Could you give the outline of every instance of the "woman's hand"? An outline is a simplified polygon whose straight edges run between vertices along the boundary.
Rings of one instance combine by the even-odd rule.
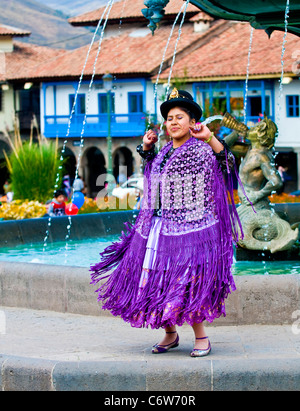
[[[224,148],[224,147],[221,142],[217,139],[207,126],[200,123],[197,123],[194,127],[190,127],[190,131],[192,136],[200,140],[204,141],[208,143],[215,153],[217,153],[221,152]]]
[[[143,138],[143,150],[147,150],[151,149],[152,145],[156,143],[158,141],[158,137],[156,133],[152,130],[148,130],[145,134]]]
[[[190,127],[190,131],[192,136],[203,141],[205,141],[209,139],[212,133],[206,125],[202,125],[201,123],[195,123],[197,124],[193,127]]]

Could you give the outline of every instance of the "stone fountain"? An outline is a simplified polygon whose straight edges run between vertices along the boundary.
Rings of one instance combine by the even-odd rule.
[[[242,225],[244,233],[244,239],[239,241],[239,246],[249,250],[255,250],[268,251],[272,254],[282,251],[286,251],[292,249],[299,236],[298,223],[291,225],[275,211],[274,206],[272,206],[268,197],[282,186],[282,180],[275,166],[273,149],[277,132],[276,124],[265,116],[264,119],[249,129],[245,124],[239,122],[226,113],[220,124],[234,130],[230,135],[225,138],[225,141],[231,149],[235,156],[242,159],[239,171],[239,176],[244,189],[239,184],[238,194],[242,204],[238,207],[238,212]],[[240,135],[249,143],[237,142]]]
[[[249,129],[245,124],[238,122],[226,113],[221,124],[235,131],[225,140],[237,157],[243,158],[239,172],[239,176],[244,190],[239,187],[238,193],[242,203],[238,208],[238,213],[243,227],[244,237],[239,243],[239,250],[252,250],[254,255],[244,254],[241,259],[250,260],[258,255],[257,251],[261,251],[262,259],[268,254],[271,260],[276,253],[276,259],[283,258],[299,259],[298,251],[290,252],[299,237],[298,219],[291,225],[288,220],[287,214],[275,212],[275,206],[271,204],[268,197],[282,186],[282,180],[275,166],[274,146],[277,133],[277,127],[275,123],[266,117],[259,123]],[[266,0],[254,0],[255,4],[238,1],[228,1],[224,7],[224,2],[201,0],[187,0],[192,4],[213,17],[230,20],[247,21],[251,24],[253,28],[265,30],[269,36],[274,30],[288,31],[300,36],[300,4],[290,4],[285,0],[270,1]],[[154,33],[165,13],[164,9],[170,0],[145,0],[144,4],[148,7],[142,10],[143,15],[150,21],[149,29]],[[243,136],[250,144],[241,144],[237,142],[239,136]]]

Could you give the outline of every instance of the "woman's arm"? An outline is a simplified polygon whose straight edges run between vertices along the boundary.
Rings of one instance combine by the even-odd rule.
[[[143,143],[139,145],[136,149],[137,151],[144,160],[149,161],[153,159],[156,156],[155,145],[154,145],[158,140],[157,134],[152,130],[148,130],[145,134],[143,138]]]
[[[156,154],[155,147],[155,145],[152,145],[150,149],[145,150],[143,144],[139,144],[136,149],[137,151],[143,159],[147,161],[147,162],[150,161],[155,158]]]

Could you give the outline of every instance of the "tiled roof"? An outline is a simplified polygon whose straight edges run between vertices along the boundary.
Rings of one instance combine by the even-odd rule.
[[[247,23],[235,23],[231,22],[227,29],[204,44],[192,53],[185,57],[177,60],[173,68],[172,75],[180,78],[187,77],[188,79],[195,80],[219,78],[245,78],[247,70],[248,55],[251,26]],[[281,71],[281,58],[283,37],[284,33],[277,31],[273,32],[270,39],[264,31],[256,29],[253,33],[253,41],[251,51],[249,73],[250,77],[280,77]],[[288,34],[286,40],[284,59],[284,73],[292,73],[292,67],[296,60],[295,51],[300,50],[300,38],[292,34]],[[168,68],[161,76],[161,79],[167,78],[169,74]]]
[[[108,72],[117,76],[135,76],[152,75],[159,66],[162,60],[164,49],[170,34],[170,26],[161,26],[157,35],[152,36],[151,32],[147,28],[139,29],[130,33],[126,32],[117,37],[111,37],[103,39],[99,56],[97,61],[95,73],[100,76]],[[31,77],[34,78],[46,79],[79,78],[86,58],[89,46],[85,46],[78,49],[66,52],[57,58],[45,64],[41,64],[31,71]],[[177,47],[177,57],[182,51],[186,52],[189,47],[195,47],[195,43],[202,39],[202,35],[193,31],[193,24],[187,24],[182,31],[181,37]],[[92,47],[84,74],[90,77],[93,72],[93,67],[98,48],[98,43]],[[178,26],[174,32],[167,51],[165,61],[170,63],[173,55],[175,43],[177,38]],[[215,27],[228,24],[229,23],[219,20],[211,30],[215,30]]]
[[[114,20],[118,23],[121,17],[123,21],[126,19],[131,19],[143,21],[147,21],[143,16],[141,10],[146,7],[144,4],[144,0],[122,0],[114,3],[110,11],[109,20]],[[102,7],[98,9],[69,19],[69,23],[73,25],[96,25],[101,17],[105,7]],[[170,15],[176,15],[179,11],[183,4],[183,0],[171,0],[167,5],[165,9],[165,17],[168,17]],[[199,8],[191,4],[189,4],[187,8],[187,15],[199,13]]]
[[[29,31],[25,31],[20,29],[5,25],[1,24],[0,25],[0,36],[7,36],[18,37],[29,36],[31,33]]]
[[[237,23],[220,20],[214,22],[209,30],[203,33],[195,33],[191,22],[183,25],[181,37],[177,47],[177,54],[172,77],[185,78],[192,80],[244,79],[246,75],[250,34],[250,25],[246,23]],[[104,38],[95,69],[96,79],[109,72],[119,78],[123,77],[156,76],[171,29],[170,25],[162,25],[153,37],[146,27],[130,31],[125,31],[120,36]],[[13,53],[5,53],[6,59],[6,78],[10,80],[16,79],[48,80],[79,79],[90,46],[86,46],[73,50],[65,51],[15,42],[15,49]],[[250,78],[279,77],[281,73],[281,52],[283,36],[282,32],[274,32],[269,39],[266,33],[261,30],[254,30],[252,47],[250,59]],[[293,53],[300,49],[300,38],[288,33],[284,61],[284,73],[291,73],[297,57]],[[84,73],[89,80],[93,72],[93,67],[98,48],[98,41],[93,46]],[[177,28],[170,42],[165,58],[166,67],[170,65],[177,36]],[[160,79],[164,82],[169,73],[168,69],[161,74]]]
[[[210,22],[214,20],[215,19],[204,12],[201,11],[189,19],[189,21],[194,22],[202,21],[206,21]]]
[[[14,41],[14,49],[12,52],[2,53],[1,58],[6,60],[0,65],[5,68],[5,72],[1,71],[0,77],[0,81],[5,81],[23,79],[25,80],[30,78],[36,67],[42,63],[50,64],[53,58],[66,53],[65,51],[20,42]]]

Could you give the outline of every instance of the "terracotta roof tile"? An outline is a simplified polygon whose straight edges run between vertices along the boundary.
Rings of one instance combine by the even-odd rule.
[[[144,0],[122,0],[114,3],[111,9],[109,17],[110,20],[115,20],[119,23],[120,17],[123,20],[132,18],[147,21],[142,14],[141,10],[146,7],[144,4]],[[106,7],[102,7],[98,9],[84,14],[76,17],[71,18],[68,20],[70,24],[75,25],[93,25],[97,24],[105,8]],[[167,5],[165,9],[165,16],[177,14],[182,6],[184,0],[171,0]],[[189,4],[187,8],[187,13],[190,14],[190,13],[194,14],[199,13],[199,8],[191,4]]]
[[[17,28],[1,24],[0,25],[0,36],[7,36],[18,37],[28,36],[32,33],[31,32],[22,30]]]
[[[208,21],[210,22],[214,20],[215,19],[204,12],[200,11],[200,12],[189,19],[189,21],[193,22],[204,21]]]
[[[2,58],[5,58],[5,63],[3,67],[5,67],[5,73],[1,73],[1,81],[8,80],[6,81],[12,80],[25,79],[32,78],[31,75],[38,65],[42,63],[47,63],[48,65],[50,61],[58,56],[66,53],[65,51],[25,43],[14,41],[14,48],[13,52],[2,53]]]
[[[170,34],[171,26],[161,26],[157,35],[152,36],[151,32],[147,28],[139,29],[132,33],[126,32],[117,37],[104,38],[102,43],[100,52],[96,66],[96,75],[101,76],[107,72],[117,76],[120,75],[152,75],[160,65],[167,40]],[[31,73],[32,78],[79,78],[85,61],[89,46],[86,46],[78,49],[66,52],[61,56],[49,63],[38,65]],[[192,24],[187,24],[182,31],[181,37],[177,47],[177,56],[185,49],[191,46],[201,39],[201,34],[194,32]],[[93,45],[85,70],[85,75],[91,76],[95,59],[97,54],[98,47],[98,43]],[[174,32],[167,51],[165,61],[170,61],[173,55],[174,47],[177,37],[178,25]]]
[[[219,78],[245,78],[246,74],[250,33],[250,25],[246,23],[225,22],[221,20],[214,23],[208,31],[202,34],[193,32],[193,24],[188,23],[183,26],[181,38],[178,44],[176,61],[172,73],[173,77],[187,77],[195,80]],[[154,36],[144,28],[131,32],[125,32],[117,37],[104,38],[96,66],[95,74],[99,77],[108,72],[118,77],[139,76],[154,76],[161,62],[163,53],[171,29],[170,25],[162,25]],[[15,42],[15,49],[13,53],[5,53],[6,59],[6,78],[11,80],[16,79],[34,79],[38,80],[53,79],[79,79],[86,57],[89,46],[85,46],[75,50],[65,51]],[[281,52],[283,32],[274,32],[270,40],[263,30],[254,30],[250,66],[250,77],[281,76]],[[289,74],[295,61],[293,54],[295,50],[300,50],[300,38],[288,33],[284,61],[284,71]],[[88,79],[92,75],[94,62],[97,54],[98,43],[93,45],[85,70],[85,75]],[[175,42],[178,36],[175,29],[166,54],[165,62],[170,64],[173,54]],[[165,70],[159,78],[163,81],[168,77],[169,70]]]
[[[192,79],[199,79],[217,77],[222,77],[226,78],[233,77],[246,77],[249,43],[251,26],[247,23],[234,23],[232,22],[227,30],[212,38],[208,43],[203,45],[192,53],[176,62],[173,69],[172,75],[180,78],[185,77]],[[284,33],[279,31],[273,32],[270,39],[264,31],[256,29],[253,33],[253,41],[250,58],[250,63],[249,76],[280,76],[281,72],[281,57],[283,37]],[[292,66],[295,61],[293,57],[293,52],[300,49],[300,38],[294,35],[288,33],[285,47],[284,62],[284,73],[292,73]],[[169,73],[168,69],[160,75],[162,79],[167,78]]]

